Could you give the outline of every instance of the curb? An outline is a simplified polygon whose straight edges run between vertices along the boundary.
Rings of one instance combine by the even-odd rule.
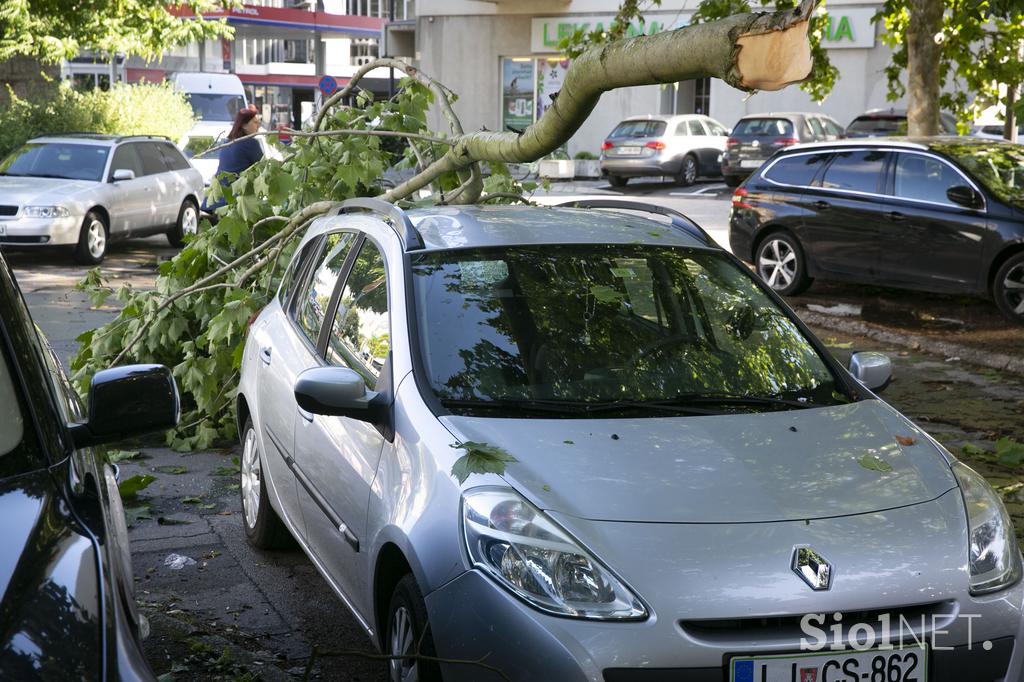
[[[796,313],[807,324],[834,331],[863,336],[878,341],[932,354],[958,358],[968,363],[1001,371],[1024,375],[1024,358],[998,353],[994,353],[928,337],[902,333],[876,327],[860,321],[840,318],[800,308]]]

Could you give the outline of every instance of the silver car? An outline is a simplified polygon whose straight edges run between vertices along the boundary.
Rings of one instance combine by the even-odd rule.
[[[603,143],[600,159],[602,173],[613,187],[623,187],[631,177],[650,176],[672,176],[678,185],[691,186],[699,176],[721,176],[720,164],[729,132],[723,125],[708,116],[698,115],[648,115],[629,118],[619,123]]]
[[[75,134],[34,138],[0,162],[0,244],[22,247],[73,245],[76,261],[95,265],[103,260],[109,241],[165,232],[171,245],[182,246],[185,236],[196,232],[203,189],[202,176],[170,141],[152,137],[120,137],[91,134]]]
[[[291,534],[389,659],[391,680],[500,680],[568,680],[861,681],[1020,680],[1023,667],[1021,557],[1007,513],[986,481],[874,393],[891,379],[888,357],[858,352],[844,369],[772,291],[689,220],[668,210],[649,218],[596,201],[583,208],[447,207],[403,211],[375,200],[356,200],[310,227],[285,273],[277,296],[253,322],[244,350],[237,414],[242,445],[241,487],[245,532],[256,547],[279,547]]]

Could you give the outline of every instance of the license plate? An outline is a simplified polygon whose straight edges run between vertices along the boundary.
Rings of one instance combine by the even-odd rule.
[[[838,651],[808,654],[789,654],[735,657],[730,660],[729,673],[729,682],[844,682],[854,680],[868,682],[875,680],[906,682],[929,682],[927,648],[908,647],[901,649],[875,649],[864,651]]]
[[[619,148],[619,155],[637,155],[641,153],[641,147],[637,146],[624,146]]]
[[[739,163],[741,168],[758,168],[762,164],[762,160],[743,160]]]

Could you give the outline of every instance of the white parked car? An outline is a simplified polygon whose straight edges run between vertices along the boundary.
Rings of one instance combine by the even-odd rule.
[[[122,137],[94,134],[70,134],[32,139],[0,163],[0,244],[24,247],[59,245],[74,245],[76,261],[87,264],[97,264],[103,260],[109,240],[165,233],[173,246],[182,246],[185,235],[196,233],[203,187],[201,176],[170,141],[162,138],[140,136]]]
[[[710,117],[701,115],[680,115],[674,116],[648,115],[628,118],[617,125],[602,145],[601,160],[602,174],[606,176],[613,187],[623,187],[631,177],[644,176],[673,176],[680,186],[692,185],[699,176],[721,176],[721,157],[726,148],[728,129]]]

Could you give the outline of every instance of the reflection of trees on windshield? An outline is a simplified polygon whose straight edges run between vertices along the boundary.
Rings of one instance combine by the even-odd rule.
[[[432,385],[442,399],[461,400],[501,399],[547,399],[581,401],[650,401],[691,393],[763,396],[807,397],[817,402],[831,402],[833,379],[825,365],[798,330],[743,273],[719,254],[687,250],[627,245],[517,247],[515,251],[479,250],[425,255],[414,267],[424,359]]]
[[[1008,143],[995,142],[982,144],[973,143],[941,142],[930,145],[933,150],[947,155],[954,159],[1002,201],[1024,207],[1024,147]]]
[[[342,292],[329,341],[329,359],[337,363],[339,358],[346,357],[355,361],[369,371],[370,376],[366,377],[372,386],[378,376],[389,351],[390,345],[387,292],[384,263],[379,250],[367,240],[356,258]]]

